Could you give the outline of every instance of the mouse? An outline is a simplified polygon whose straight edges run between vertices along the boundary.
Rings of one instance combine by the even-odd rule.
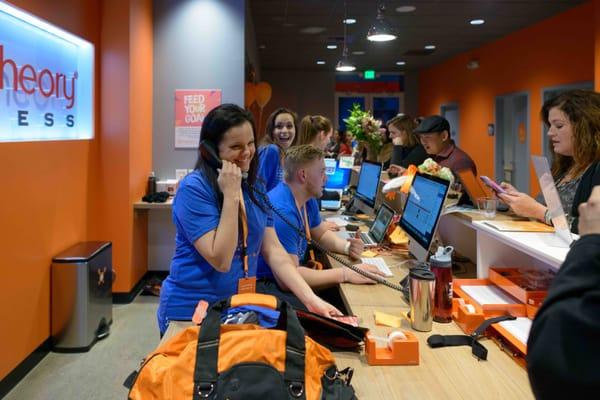
[[[358,225],[348,224],[349,225],[345,225],[347,226],[345,227],[347,231],[356,231],[360,228],[359,227]]]
[[[352,216],[346,216],[345,218],[346,220],[355,222],[359,220],[356,217]]]

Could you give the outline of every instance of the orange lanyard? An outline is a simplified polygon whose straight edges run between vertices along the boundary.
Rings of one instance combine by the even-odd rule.
[[[308,243],[312,241],[308,219],[306,209],[306,203],[303,209],[304,220],[305,228],[305,232],[307,239]],[[315,254],[314,256],[314,252],[311,247],[309,250],[309,254],[310,258],[312,261],[316,261]]]
[[[248,223],[245,205],[243,194],[242,190],[240,188],[240,202],[239,213],[242,224],[242,239],[243,237],[242,246],[242,254],[244,273],[244,277],[247,278],[248,276],[248,260],[247,247],[248,227]]]

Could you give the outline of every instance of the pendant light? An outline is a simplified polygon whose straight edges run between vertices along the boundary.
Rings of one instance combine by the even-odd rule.
[[[397,36],[385,21],[384,16],[385,7],[382,1],[378,7],[376,20],[372,26],[370,27],[366,38],[370,41],[379,42],[391,41],[397,38]]]
[[[344,32],[343,47],[342,58],[338,62],[336,66],[336,70],[340,72],[350,72],[356,70],[356,67],[349,61],[348,56],[348,52],[346,40],[347,32],[347,24],[343,22],[344,28]],[[346,11],[346,1],[344,1],[344,22],[347,18]]]

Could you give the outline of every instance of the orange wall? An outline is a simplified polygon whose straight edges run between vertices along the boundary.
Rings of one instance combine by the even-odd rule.
[[[494,137],[487,136],[487,123],[494,123],[494,105],[496,96],[523,91],[529,92],[530,126],[530,154],[542,154],[542,127],[539,114],[542,104],[542,88],[594,80],[594,57],[595,35],[594,5],[590,2],[524,29],[482,47],[462,54],[420,73],[419,78],[419,115],[439,114],[441,104],[456,102],[459,106],[460,143],[463,149],[471,155],[478,167],[478,172],[483,175],[494,176]],[[466,64],[473,59],[479,59],[480,69],[466,70]],[[531,182],[537,182],[534,173],[530,168]],[[538,190],[535,186],[532,193]]]
[[[0,200],[0,240],[2,252],[0,259],[0,281],[3,287],[0,291],[0,314],[3,320],[0,332],[0,379],[5,376],[49,336],[50,328],[50,266],[52,256],[79,241],[86,240],[88,205],[88,183],[91,179],[89,165],[96,163],[92,150],[98,139],[90,141],[64,141],[9,143],[0,143],[0,178],[7,190]],[[81,2],[77,0],[65,0],[60,3],[30,0],[12,1],[17,6],[36,14],[92,42],[98,51],[100,24],[99,16],[100,0]],[[96,139],[100,124],[96,123]]]
[[[44,0],[12,0],[14,4],[93,43],[96,49],[96,134],[94,140],[14,143],[0,143],[0,178],[7,189],[0,201],[0,250],[0,282],[4,283],[0,295],[0,312],[4,329],[0,329],[0,380],[4,377],[50,336],[50,268],[52,256],[80,241],[101,239],[113,241],[113,263],[120,273],[113,291],[129,291],[145,272],[146,260],[145,217],[133,218],[132,202],[141,197],[147,171],[151,170],[152,72],[152,0],[123,2],[116,0],[65,0],[49,2]]]
[[[146,232],[147,222],[145,214],[134,214],[132,204],[143,196],[147,177],[152,168],[152,4],[151,0],[132,0],[128,3],[117,0],[104,0],[102,10],[102,19],[108,25],[102,31],[101,41],[102,45],[101,117],[103,129],[99,152],[101,169],[98,183],[93,190],[95,197],[94,201],[99,212],[91,217],[90,234],[93,238],[113,241],[113,266],[117,273],[117,278],[113,288],[113,292],[128,292],[142,278],[147,268],[147,245]]]

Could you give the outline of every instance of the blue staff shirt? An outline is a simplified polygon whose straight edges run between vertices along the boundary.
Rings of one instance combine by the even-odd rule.
[[[241,255],[241,231],[239,232],[238,245],[235,251],[230,270],[224,273],[216,270],[194,247],[194,242],[210,231],[217,229],[221,213],[219,209],[217,195],[202,172],[196,170],[181,181],[173,204],[173,221],[176,227],[176,249],[171,263],[169,275],[162,284],[159,308],[157,315],[161,333],[165,331],[169,320],[190,320],[198,302],[203,299],[210,304],[237,293],[238,281],[243,275],[243,263]],[[249,276],[256,276],[257,261],[261,248],[265,227],[274,225],[270,213],[265,205],[265,212],[249,198],[245,188],[243,194],[248,220],[248,236]]]
[[[259,162],[259,173],[262,179],[264,180],[267,191],[271,191],[278,184],[283,181],[284,172],[281,163],[280,148],[274,144],[269,144],[269,145],[260,147],[258,152]]]
[[[317,199],[312,198],[308,201],[301,210],[298,210],[291,190],[285,182],[282,182],[269,192],[268,196],[271,202],[276,208],[283,215],[303,232],[305,231],[303,212],[304,207],[306,208],[309,225],[311,229],[319,226],[321,222]],[[304,259],[307,248],[306,234],[300,236],[298,232],[292,228],[280,218],[277,214],[273,212],[274,227],[280,242],[288,253],[298,256],[300,262]],[[261,278],[274,279],[271,269],[264,259],[260,255],[258,263],[257,277]]]

